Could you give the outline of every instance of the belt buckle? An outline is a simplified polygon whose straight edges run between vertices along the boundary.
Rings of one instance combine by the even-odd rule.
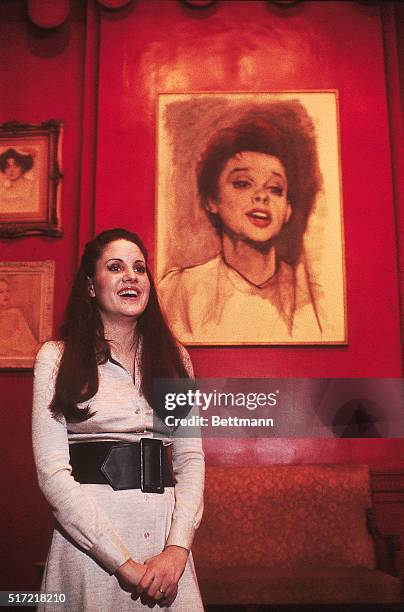
[[[140,456],[141,468],[140,472],[141,480],[141,491],[147,493],[156,493],[160,494],[164,493],[163,472],[163,444],[161,440],[150,438],[141,438],[140,443]]]

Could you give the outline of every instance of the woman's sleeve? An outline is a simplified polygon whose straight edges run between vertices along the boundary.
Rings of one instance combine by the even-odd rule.
[[[175,504],[170,531],[165,546],[174,545],[180,546],[189,550],[191,548],[195,532],[201,521],[203,510],[204,470],[204,456],[201,438],[178,437],[173,440],[173,470],[176,481],[175,490]],[[190,377],[193,377],[193,370],[190,358],[186,350],[180,346],[184,364]]]
[[[69,450],[65,418],[56,419],[50,414],[49,405],[54,395],[55,379],[61,351],[56,343],[50,342],[43,345],[37,356],[34,369],[33,417],[32,424],[33,447],[39,485],[57,521],[79,546],[86,551],[106,568],[111,574],[132,556],[110,523],[107,516],[98,508],[96,502],[72,476],[69,460]]]

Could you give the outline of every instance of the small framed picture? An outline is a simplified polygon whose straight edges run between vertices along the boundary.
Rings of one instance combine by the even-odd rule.
[[[13,121],[0,125],[0,237],[10,238],[36,234],[44,234],[52,236],[61,236],[62,232],[60,212],[62,175],[61,153],[63,126],[62,121],[50,120],[34,125]]]
[[[41,343],[51,338],[52,334],[54,282],[54,261],[40,261],[38,262],[0,262],[0,368],[31,368],[37,351]]]

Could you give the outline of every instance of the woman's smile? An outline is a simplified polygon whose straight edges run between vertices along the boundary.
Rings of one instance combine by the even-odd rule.
[[[272,223],[272,217],[268,211],[260,209],[254,209],[246,214],[249,219],[251,223],[258,227],[263,227],[261,228],[267,227]]]
[[[124,287],[124,288],[119,291],[118,290],[118,295],[122,298],[126,300],[134,300],[138,298],[140,294],[139,290],[135,288],[131,287]]]

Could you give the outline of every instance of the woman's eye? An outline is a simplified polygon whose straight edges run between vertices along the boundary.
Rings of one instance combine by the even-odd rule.
[[[120,265],[117,263],[113,263],[108,266],[108,270],[114,272],[116,272],[120,270]]]
[[[237,179],[232,182],[233,186],[237,189],[244,189],[250,186],[250,182],[248,180],[242,179]]]
[[[275,186],[271,186],[270,189],[271,193],[276,194],[274,195],[282,196],[283,194],[283,188],[280,186],[273,185]]]
[[[144,274],[146,271],[146,267],[142,264],[138,264],[134,267],[134,271],[140,274]]]

